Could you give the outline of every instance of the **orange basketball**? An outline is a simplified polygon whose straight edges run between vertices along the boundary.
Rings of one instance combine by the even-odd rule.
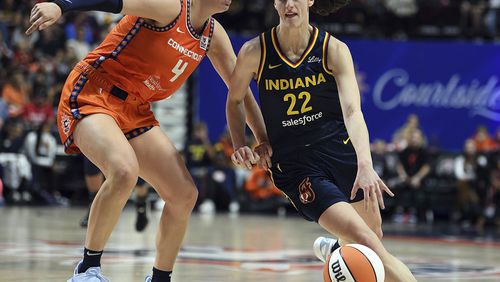
[[[385,278],[385,273],[383,265],[380,259],[374,251],[365,246],[358,244],[348,244],[334,251],[325,264],[323,273],[324,281],[327,282],[338,282],[342,281],[347,282],[384,282]]]

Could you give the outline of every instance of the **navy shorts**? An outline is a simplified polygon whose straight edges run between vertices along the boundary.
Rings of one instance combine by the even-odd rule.
[[[84,165],[84,175],[87,176],[94,176],[101,173],[100,169],[95,165],[87,158],[84,156],[83,155]],[[136,185],[141,186],[145,184],[146,183],[142,178],[138,178],[137,183]]]
[[[361,188],[358,192],[354,200],[350,201],[350,196],[357,172],[357,159],[355,151],[350,141],[346,138],[339,137],[339,138],[330,139],[298,149],[279,160],[273,160],[271,175],[276,186],[283,191],[301,215],[308,220],[317,222],[324,211],[334,204],[340,202],[356,202],[361,201],[364,197]]]

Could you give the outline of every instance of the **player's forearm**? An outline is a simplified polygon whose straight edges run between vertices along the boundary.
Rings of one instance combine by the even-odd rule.
[[[252,90],[248,89],[244,102],[244,107],[247,114],[246,117],[246,121],[253,133],[258,143],[263,143],[268,141],[267,133],[263,117],[259,107],[253,95]]]
[[[120,13],[123,8],[123,0],[70,0],[72,1],[64,0],[53,0],[53,2],[58,5],[63,13],[73,11],[100,11],[114,13]]]
[[[350,139],[356,152],[358,164],[360,166],[372,166],[372,161],[369,140],[369,136],[367,128],[362,112],[359,110],[353,112],[347,116],[344,120]]]
[[[245,130],[246,122],[245,124],[246,116],[244,104],[242,101],[235,101],[229,97],[227,101],[226,108],[226,116],[228,127],[231,137],[233,145],[233,148],[237,149],[242,147],[246,145],[245,134]]]

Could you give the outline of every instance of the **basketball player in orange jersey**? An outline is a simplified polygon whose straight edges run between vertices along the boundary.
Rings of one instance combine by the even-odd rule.
[[[222,26],[212,18],[213,14],[224,12],[229,8],[230,0],[56,0],[54,2],[36,4],[32,10],[30,20],[32,24],[26,33],[44,29],[55,23],[64,12],[96,10],[126,15],[107,36],[101,45],[87,55],[71,72],[65,84],[59,105],[57,119],[60,135],[67,153],[82,153],[102,171],[106,179],[92,204],[88,226],[83,259],[77,266],[72,277],[67,281],[107,281],[100,271],[100,260],[104,247],[139,176],[151,184],[166,203],[161,216],[156,242],[156,255],[152,276],[147,276],[146,281],[170,281],[175,260],[184,237],[189,217],[197,199],[197,191],[180,155],[165,133],[159,128],[150,106],[151,102],[168,98],[177,90],[195,69],[206,54],[226,84],[235,66],[236,58],[227,34]],[[264,124],[256,103],[249,88],[245,103],[249,112],[256,114],[247,120],[261,142],[266,135]]]
[[[280,25],[246,43],[241,49],[231,81],[227,105],[227,119],[235,150],[232,159],[235,164],[250,167],[254,155],[247,155],[249,148],[245,146],[245,109],[241,106],[251,79],[256,79],[259,88],[260,104],[270,143],[262,143],[254,149],[260,156],[260,164],[269,167],[276,186],[284,192],[302,216],[311,221],[316,221],[326,230],[340,239],[342,244],[351,242],[366,245],[379,255],[385,267],[386,281],[401,282],[417,281],[403,263],[387,252],[380,240],[382,236],[380,208],[384,208],[382,192],[393,195],[373,169],[367,129],[360,106],[360,96],[350,52],[347,46],[326,32],[309,24],[309,8],[319,10],[323,15],[338,9],[350,1],[344,0],[275,0],[274,5],[280,17]],[[324,261],[333,252],[334,240],[320,237],[318,243],[314,244],[317,256]]]

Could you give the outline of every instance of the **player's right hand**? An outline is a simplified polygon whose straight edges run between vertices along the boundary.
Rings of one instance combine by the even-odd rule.
[[[30,20],[31,25],[26,32],[27,36],[31,34],[37,30],[42,30],[54,24],[61,17],[62,13],[61,8],[57,4],[50,2],[45,2],[43,3],[39,3],[35,5],[31,11]]]
[[[237,166],[241,167],[245,167],[251,170],[252,169],[252,165],[257,163],[260,160],[259,155],[252,150],[247,146],[244,146],[239,148],[232,154],[231,159],[233,163]]]
[[[259,167],[260,167],[266,170],[270,168],[272,164],[271,158],[273,153],[271,145],[267,142],[263,142],[261,143],[255,147],[254,152],[259,156],[260,160],[258,163]]]

